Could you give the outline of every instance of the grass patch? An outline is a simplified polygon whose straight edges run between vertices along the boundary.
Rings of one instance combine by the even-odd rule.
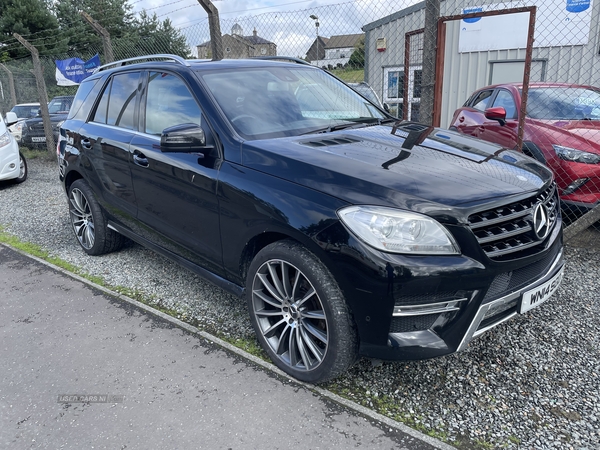
[[[334,69],[329,71],[339,78],[346,82],[360,82],[364,81],[364,69]]]
[[[28,160],[38,159],[46,161],[53,161],[57,158],[55,153],[50,153],[45,149],[33,149],[26,147],[20,147],[19,149],[23,156]]]

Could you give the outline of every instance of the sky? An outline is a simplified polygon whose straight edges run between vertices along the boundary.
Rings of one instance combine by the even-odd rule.
[[[276,43],[279,55],[304,57],[308,49],[316,37],[316,21],[309,17],[315,14],[319,19],[319,35],[326,37],[334,35],[362,33],[362,26],[416,2],[416,0],[284,0],[277,1],[267,0],[213,0],[213,4],[219,11],[222,34],[230,33],[232,25],[236,23],[241,25],[246,36],[251,35],[255,28],[259,36]],[[209,40],[207,14],[197,0],[129,0],[135,14],[145,8],[150,15],[154,13],[162,20],[169,18],[175,27],[179,28],[186,37],[193,52],[195,52],[195,46]]]

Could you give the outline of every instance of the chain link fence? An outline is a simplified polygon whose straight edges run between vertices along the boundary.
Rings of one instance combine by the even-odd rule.
[[[559,0],[499,2],[492,0],[430,0],[417,3],[413,1],[356,0],[315,7],[281,11],[235,17],[221,15],[220,22],[224,58],[283,56],[299,58],[326,69],[357,88],[376,96],[394,116],[402,119],[430,123],[499,144],[510,149],[519,149],[548,166],[555,175],[568,227],[566,235],[570,243],[587,247],[599,245],[600,161],[600,90],[600,55],[600,2],[591,0]],[[181,6],[174,1],[173,11],[185,10],[198,19],[193,25],[176,29],[180,40],[167,33],[141,33],[137,39],[127,36],[110,37],[115,60],[150,54],[171,53],[200,59],[213,58],[208,17],[200,5]],[[82,54],[40,54],[49,97],[73,94],[77,88],[55,86],[55,60],[78,56],[85,61],[98,52],[105,62],[104,46],[97,40]],[[30,57],[3,62],[14,76],[17,103],[38,101]],[[0,70],[3,94],[0,104],[3,113],[12,107],[7,88],[9,82],[6,72]]]

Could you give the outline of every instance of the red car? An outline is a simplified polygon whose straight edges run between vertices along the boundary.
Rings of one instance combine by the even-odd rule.
[[[524,130],[523,152],[546,164],[555,174],[563,204],[573,209],[586,210],[600,203],[600,89],[590,86],[553,83],[531,83],[529,90]],[[450,129],[513,149],[517,148],[517,134],[521,100],[522,84],[512,83],[484,87],[473,93],[463,106],[454,112]]]

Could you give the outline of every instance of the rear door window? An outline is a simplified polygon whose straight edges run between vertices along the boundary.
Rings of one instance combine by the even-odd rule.
[[[115,75],[108,83],[103,93],[92,120],[99,123],[104,123],[127,129],[134,129],[135,120],[135,110],[139,81],[139,72],[131,72]]]

